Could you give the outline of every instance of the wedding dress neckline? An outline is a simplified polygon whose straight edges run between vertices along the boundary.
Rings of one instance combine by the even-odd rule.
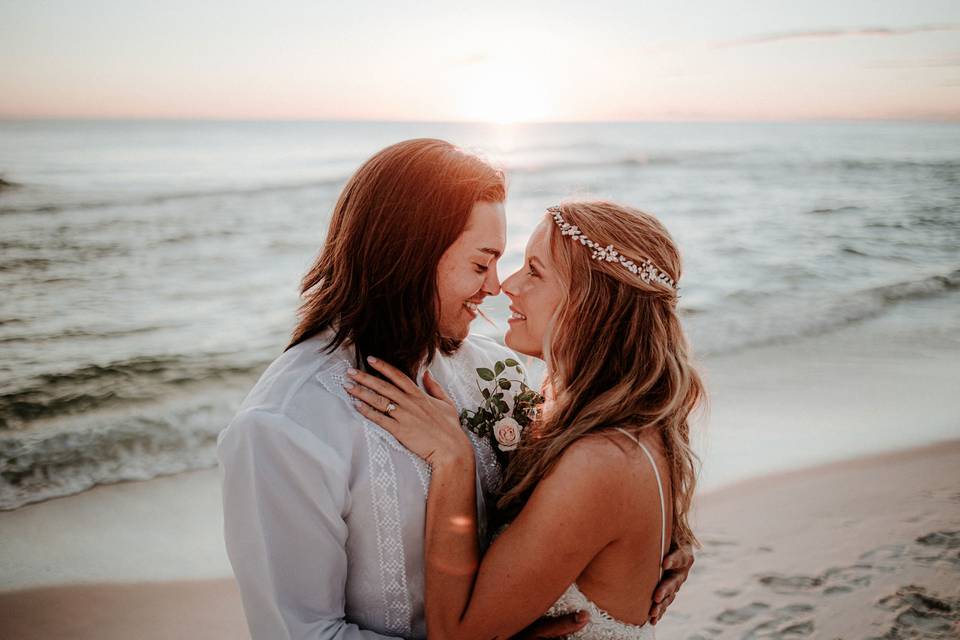
[[[655,637],[653,627],[646,624],[636,625],[620,621],[592,602],[580,589],[574,581],[545,615],[557,616],[583,610],[590,614],[590,622],[578,631],[566,637],[579,640],[647,640]],[[661,550],[660,559],[661,564],[666,551],[665,547],[666,517],[663,487],[660,474],[653,455],[640,439],[622,428],[615,428],[635,441],[643,451],[653,468],[657,483],[660,502],[661,524],[660,546]],[[662,578],[662,565],[659,573]]]

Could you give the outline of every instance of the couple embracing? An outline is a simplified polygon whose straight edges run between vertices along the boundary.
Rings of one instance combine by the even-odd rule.
[[[337,201],[322,251],[302,283],[303,303],[290,345],[266,370],[219,439],[226,542],[253,640],[345,640],[393,637],[456,640],[500,638],[648,638],[690,570],[696,540],[687,521],[696,478],[687,417],[704,396],[676,311],[679,252],[664,226],[645,212],[607,202],[571,202],[549,207],[528,242],[522,268],[501,282],[496,267],[506,245],[504,174],[484,161],[442,140],[420,139],[395,144],[374,155],[349,180]],[[504,346],[468,331],[484,298],[504,292],[513,311]],[[545,360],[543,387],[530,389],[517,353]]]

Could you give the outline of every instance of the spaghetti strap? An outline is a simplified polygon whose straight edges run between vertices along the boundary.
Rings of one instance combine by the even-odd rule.
[[[661,552],[660,559],[661,563],[660,570],[660,575],[662,578],[662,562],[666,552],[666,542],[665,538],[666,528],[666,519],[665,504],[663,488],[660,474],[654,458],[648,448],[641,442],[638,437],[619,427],[614,428],[623,433],[636,442],[641,448],[652,465],[657,483],[660,502],[661,520]]]

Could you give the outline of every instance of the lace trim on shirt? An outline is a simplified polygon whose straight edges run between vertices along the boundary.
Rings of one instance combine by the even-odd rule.
[[[365,435],[369,455],[373,509],[375,518],[385,622],[385,629],[388,633],[408,637],[411,630],[411,617],[412,611],[406,577],[396,472],[390,452],[385,442],[374,437],[373,433],[368,430]]]
[[[461,349],[450,357],[451,362],[455,365],[456,371],[451,384],[455,386],[457,393],[453,394],[458,413],[463,410],[467,402],[473,405],[469,408],[474,409],[482,404],[483,398],[476,386],[477,375],[475,369],[468,363]],[[473,433],[468,431],[476,455],[477,465],[483,489],[487,494],[493,494],[498,490],[502,475],[502,471],[491,442],[487,439],[481,439]],[[510,404],[514,402],[511,397]]]
[[[354,400],[345,390],[342,385],[347,380],[346,371],[353,366],[350,361],[342,358],[334,361],[332,365],[319,372],[315,377],[327,390],[347,403],[368,432],[371,432],[395,450],[402,453],[410,459],[419,478],[425,499],[428,494],[431,472],[429,466],[420,458],[406,448],[391,434],[377,425],[365,419],[354,407]]]

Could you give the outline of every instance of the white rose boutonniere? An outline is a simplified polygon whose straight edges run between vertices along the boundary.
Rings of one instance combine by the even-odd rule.
[[[477,386],[483,398],[482,404],[473,410],[465,409],[460,414],[461,424],[479,437],[488,438],[502,464],[507,461],[505,453],[517,449],[522,439],[523,432],[533,419],[543,399],[539,394],[528,387],[522,379],[523,371],[518,362],[510,357],[495,363],[492,368],[476,368],[478,379]]]
[[[506,417],[496,422],[493,427],[493,434],[498,444],[498,448],[502,451],[511,451],[516,449],[520,441],[522,430],[523,429],[514,418]]]

